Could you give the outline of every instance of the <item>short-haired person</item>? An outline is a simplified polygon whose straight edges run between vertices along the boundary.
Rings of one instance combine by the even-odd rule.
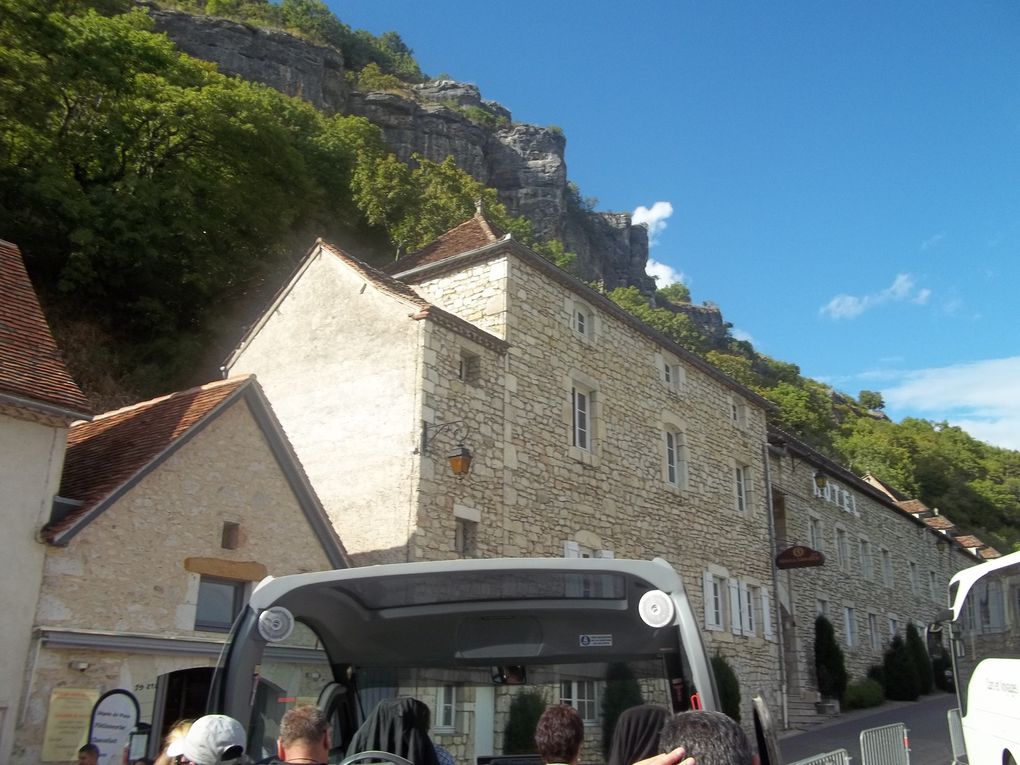
[[[277,756],[280,761],[286,763],[308,763],[323,764],[327,763],[331,746],[331,733],[329,723],[325,715],[318,707],[312,705],[296,706],[288,711],[282,717],[277,745]]]
[[[100,751],[97,745],[91,743],[87,743],[78,750],[77,757],[77,761],[78,765],[97,765]]]
[[[579,713],[570,705],[560,704],[548,707],[541,716],[536,727],[535,742],[539,754],[546,765],[578,765],[584,734],[584,725]]]
[[[177,758],[182,765],[221,765],[238,762],[243,757],[246,741],[246,736],[243,726],[236,720],[226,715],[206,715],[195,720],[185,736],[172,742],[165,753],[171,758]]]
[[[754,760],[750,742],[739,724],[723,713],[711,711],[690,711],[679,713],[667,720],[660,736],[660,751],[668,752],[680,746],[685,748],[688,755],[695,758],[697,765],[753,765]]]

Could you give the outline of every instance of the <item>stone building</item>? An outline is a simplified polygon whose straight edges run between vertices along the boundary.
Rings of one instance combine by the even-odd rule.
[[[59,735],[53,700],[71,693],[94,699],[110,689],[126,689],[138,697],[141,721],[153,721],[156,729],[203,706],[205,694],[193,668],[214,667],[227,632],[251,585],[267,576],[347,566],[346,555],[255,379],[249,376],[217,382],[97,416],[71,426],[60,492],[41,537],[47,542],[42,586],[37,605],[27,701],[17,727],[13,762],[67,761],[80,743]],[[177,669],[191,674],[174,682]]]
[[[817,700],[813,663],[814,620],[823,613],[832,623],[843,651],[851,680],[864,678],[870,665],[881,664],[882,654],[894,634],[902,635],[910,622],[922,633],[947,604],[948,581],[954,573],[983,559],[951,533],[952,523],[929,522],[918,509],[924,506],[915,500],[895,499],[872,475],[862,479],[778,428],[769,428],[769,469],[777,553],[799,545],[824,554],[824,565],[780,570],[778,578],[783,669],[791,710],[795,713]]]
[[[321,240],[226,363],[228,374],[256,372],[322,502],[355,561],[362,563],[440,559],[461,556],[662,556],[683,574],[690,595],[703,614],[709,647],[726,655],[741,679],[746,704],[753,691],[778,687],[778,651],[773,623],[771,550],[764,466],[766,402],[516,241],[495,231],[480,213],[427,247],[392,263],[388,276]],[[468,475],[454,476],[444,458],[463,449],[472,455]]]
[[[60,479],[67,430],[72,421],[89,418],[89,403],[66,369],[50,331],[16,245],[0,240],[0,486],[3,490],[0,502],[0,519],[4,530],[0,538],[0,597],[4,616],[0,625],[0,762],[9,762],[19,706],[24,690],[24,669],[30,653],[32,628],[42,575],[45,547],[36,535],[47,518]]]

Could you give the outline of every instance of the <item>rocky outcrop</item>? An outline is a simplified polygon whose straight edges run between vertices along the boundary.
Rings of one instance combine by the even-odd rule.
[[[645,227],[633,225],[628,214],[570,209],[564,139],[560,130],[512,123],[511,112],[496,102],[483,99],[476,85],[444,80],[413,87],[407,93],[355,92],[348,85],[342,56],[338,51],[311,43],[289,34],[216,18],[165,10],[147,5],[157,27],[189,55],[216,63],[222,72],[265,84],[289,95],[300,97],[327,112],[362,115],[380,127],[387,144],[400,159],[409,160],[415,152],[437,163],[452,155],[458,166],[484,184],[495,189],[512,214],[528,217],[540,238],[559,238],[577,257],[577,273],[582,279],[601,282],[608,288],[633,285],[648,293],[654,289],[654,281],[644,272],[649,248]]]

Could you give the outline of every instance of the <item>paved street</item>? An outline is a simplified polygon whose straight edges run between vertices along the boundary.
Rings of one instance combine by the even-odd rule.
[[[790,763],[819,753],[845,748],[850,754],[855,765],[861,765],[859,735],[865,729],[901,722],[909,729],[910,757],[911,765],[946,765],[952,761],[952,756],[946,716],[947,711],[957,705],[955,695],[936,691],[916,702],[889,702],[877,708],[845,713],[832,722],[803,733],[784,736],[780,742],[784,762]]]

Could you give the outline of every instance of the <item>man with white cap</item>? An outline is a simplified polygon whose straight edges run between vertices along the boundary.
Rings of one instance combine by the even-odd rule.
[[[166,752],[169,757],[176,758],[178,763],[196,765],[221,765],[238,761],[244,753],[246,736],[243,726],[236,720],[224,715],[207,715],[196,720],[188,732],[186,736],[171,743]]]

